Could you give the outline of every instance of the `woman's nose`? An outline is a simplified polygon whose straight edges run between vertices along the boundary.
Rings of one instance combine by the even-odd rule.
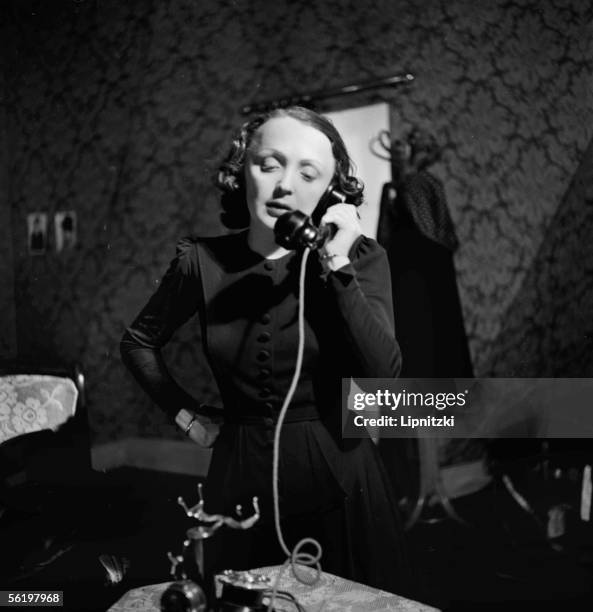
[[[281,192],[284,194],[288,194],[292,193],[293,189],[293,179],[291,171],[285,171],[279,178],[276,187],[276,191]]]

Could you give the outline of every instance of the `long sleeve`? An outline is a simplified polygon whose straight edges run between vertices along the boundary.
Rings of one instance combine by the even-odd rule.
[[[122,360],[149,396],[172,418],[182,407],[193,411],[199,406],[198,402],[178,385],[169,372],[163,360],[160,349],[169,341],[173,333],[199,310],[200,287],[195,243],[190,239],[183,239],[178,243],[176,256],[172,261],[158,288],[132,324],[126,329],[120,344]]]
[[[385,250],[373,240],[363,236],[353,245],[350,255],[351,263],[328,275],[327,281],[336,298],[338,307],[343,323],[343,331],[356,357],[357,365],[352,375],[364,377],[383,378],[397,377],[401,369],[401,353],[395,336],[390,269]]]

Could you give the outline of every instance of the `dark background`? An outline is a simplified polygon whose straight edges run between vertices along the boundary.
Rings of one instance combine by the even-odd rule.
[[[54,363],[81,362],[86,376],[93,439],[99,442],[130,436],[177,436],[158,409],[143,396],[120,364],[117,345],[122,332],[159,280],[181,235],[219,233],[218,198],[210,178],[246,103],[410,71],[418,77],[412,86],[379,92],[391,104],[394,132],[415,123],[433,130],[446,146],[443,160],[433,169],[444,181],[461,245],[456,257],[460,293],[476,376],[588,376],[593,372],[593,324],[592,157],[592,10],[589,0],[543,1],[449,1],[227,0],[128,0],[38,1],[2,2],[0,33],[2,49],[0,135],[0,356]],[[40,210],[52,215],[59,210],[75,210],[78,216],[79,246],[72,252],[56,253],[51,232],[47,255],[32,257],[27,252],[26,214]],[[169,350],[169,359],[182,377],[204,401],[216,402],[217,393],[199,347],[197,324],[189,324]]]
[[[416,124],[433,131],[445,146],[443,159],[432,169],[444,182],[461,247],[454,258],[466,327],[476,376],[593,376],[593,37],[591,0],[236,0],[10,0],[0,6],[0,359],[51,364],[80,363],[85,374],[92,438],[96,444],[134,436],[176,438],[180,435],[139,389],[120,363],[118,345],[121,334],[159,281],[181,235],[219,233],[218,198],[210,178],[247,103],[359,82],[409,71],[417,77],[411,86],[328,103],[326,110],[382,100],[390,102],[394,133]],[[544,520],[550,505],[571,499],[566,537],[556,550],[545,537],[545,528],[520,508],[497,479],[485,490],[455,502],[455,508],[472,526],[446,521],[415,526],[410,539],[422,577],[421,599],[452,609],[511,609],[506,602],[560,610],[590,587],[593,562],[591,528],[576,517],[579,468],[592,457],[590,449],[567,443],[561,456],[541,460],[539,441],[528,447],[503,449],[501,460],[515,462],[514,481]],[[13,546],[5,561],[20,559],[27,571],[14,583],[20,588],[64,588],[72,610],[103,609],[132,586],[167,580],[166,550],[178,550],[185,525],[175,496],[195,501],[195,478],[125,468],[72,487],[31,483],[16,492],[4,520]],[[198,325],[191,323],[178,333],[166,356],[180,379],[205,402],[216,403],[217,393],[200,348]],[[26,221],[29,212],[47,212],[51,229],[55,211],[76,211],[79,243],[75,250],[56,253],[52,231],[45,256],[28,255]],[[131,562],[123,583],[109,588],[97,555],[107,553]],[[549,484],[555,468],[563,468],[561,483]],[[541,468],[550,469],[543,484]]]

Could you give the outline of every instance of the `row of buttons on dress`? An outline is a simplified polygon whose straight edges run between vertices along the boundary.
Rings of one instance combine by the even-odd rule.
[[[258,379],[262,384],[258,394],[260,398],[265,399],[270,397],[272,390],[269,385],[272,373],[270,367],[265,367],[271,356],[271,352],[267,348],[263,348],[256,354],[256,359],[261,365],[258,375]],[[271,333],[268,331],[263,331],[257,336],[256,341],[261,345],[265,345],[271,341]],[[264,326],[268,326],[272,320],[270,313],[263,313],[258,321]],[[275,268],[275,264],[271,261],[265,261],[263,267],[268,272],[274,272]],[[271,411],[274,407],[272,403],[268,401],[263,405],[267,410]]]

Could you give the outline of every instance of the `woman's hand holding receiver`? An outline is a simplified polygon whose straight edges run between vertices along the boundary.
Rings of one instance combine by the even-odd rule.
[[[322,224],[332,224],[336,226],[336,231],[334,235],[325,245],[320,254],[320,258],[323,264],[329,270],[334,271],[350,263],[348,255],[352,246],[356,240],[362,233],[357,211],[356,206],[344,203],[340,203],[329,207],[321,220]]]

